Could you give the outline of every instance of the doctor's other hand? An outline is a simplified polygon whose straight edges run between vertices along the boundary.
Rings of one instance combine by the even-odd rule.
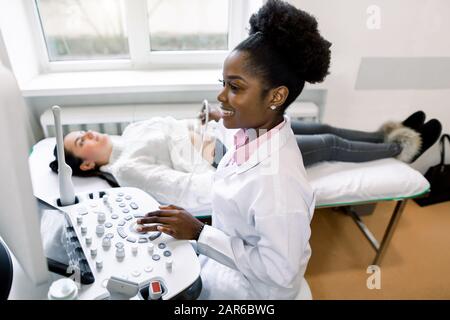
[[[221,119],[222,115],[222,114],[218,108],[217,106],[210,105],[209,120],[209,121],[213,120],[217,122]],[[201,121],[202,124],[204,124],[206,119],[206,116],[205,107],[202,107],[202,109],[198,116],[198,117]]]
[[[160,231],[165,233],[177,239],[184,240],[197,240],[200,233],[203,228],[204,224],[182,208],[172,205],[160,206],[160,210],[152,211],[154,212],[147,213],[145,217],[137,220],[138,228],[137,226],[137,231],[141,232]],[[147,225],[152,224],[154,225]]]

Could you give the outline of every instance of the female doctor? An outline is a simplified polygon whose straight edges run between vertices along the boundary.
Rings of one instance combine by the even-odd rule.
[[[250,35],[233,50],[225,60],[223,70],[223,89],[218,96],[223,114],[223,125],[227,128],[240,128],[234,136],[235,147],[230,149],[221,160],[214,177],[212,192],[212,226],[205,225],[178,206],[163,206],[157,211],[149,213],[138,222],[142,231],[162,231],[178,239],[197,240],[197,248],[201,258],[203,287],[200,299],[295,299],[302,291],[309,290],[303,276],[311,253],[309,244],[311,219],[313,214],[315,202],[314,194],[307,180],[301,154],[288,119],[284,114],[285,109],[300,95],[306,81],[313,83],[322,81],[327,74],[330,62],[330,43],[319,35],[316,21],[313,17],[289,4],[276,0],[269,0],[250,20]]]

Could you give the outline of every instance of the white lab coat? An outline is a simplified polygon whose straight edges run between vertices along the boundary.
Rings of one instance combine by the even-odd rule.
[[[213,209],[212,226],[205,226],[197,242],[197,250],[201,255],[203,288],[200,298],[205,299],[295,299],[305,284],[304,275],[311,253],[309,242],[310,234],[310,222],[313,215],[315,203],[314,193],[307,180],[302,158],[288,118],[284,117],[287,122],[279,132],[273,135],[271,140],[262,144],[248,160],[240,166],[236,165],[226,166],[235,149],[229,150],[221,161],[213,178],[212,205]]]

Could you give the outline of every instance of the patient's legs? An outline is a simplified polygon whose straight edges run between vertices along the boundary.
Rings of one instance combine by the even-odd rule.
[[[303,157],[304,165],[308,166],[318,162],[325,161],[362,162],[397,156],[402,150],[401,146],[397,143],[372,143],[368,142],[352,141],[341,138],[333,134],[318,134],[314,135],[296,135],[297,142]]]
[[[380,143],[384,141],[384,137],[383,132],[379,131],[373,132],[368,132],[353,130],[339,128],[333,127],[329,125],[319,123],[294,120],[292,120],[291,124],[294,134],[299,135],[308,135],[329,134],[333,134],[337,136],[348,140],[357,141],[371,142],[376,143]]]

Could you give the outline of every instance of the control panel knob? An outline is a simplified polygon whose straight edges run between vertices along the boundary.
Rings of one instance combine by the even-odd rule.
[[[82,235],[86,235],[88,228],[87,230],[87,226],[82,225],[81,228],[81,233]]]
[[[108,249],[111,245],[111,241],[110,238],[103,238],[102,243],[102,245],[104,249]]]
[[[88,236],[85,238],[85,242],[87,246],[91,245],[92,243],[92,237]]]
[[[103,224],[106,220],[106,216],[105,213],[101,212],[99,212],[97,216],[97,220],[99,224]]]
[[[172,269],[173,262],[172,259],[167,259],[165,263],[167,269],[170,270]]]
[[[102,236],[104,234],[105,230],[104,226],[102,225],[97,225],[96,228],[96,233],[98,236]]]
[[[83,221],[83,217],[81,216],[77,216],[76,221],[77,219],[77,224],[80,225],[81,225]]]
[[[95,248],[91,248],[90,252],[91,256],[91,257],[95,257],[97,254],[97,249]]]
[[[117,248],[116,251],[115,255],[117,259],[123,259],[125,256],[125,252],[124,248]]]
[[[133,255],[137,255],[138,251],[138,247],[136,246],[132,246],[131,249]]]
[[[151,243],[150,243],[147,248],[149,254],[152,255],[154,251],[154,245]]]
[[[103,268],[103,261],[101,260],[96,260],[96,267],[98,270]]]

